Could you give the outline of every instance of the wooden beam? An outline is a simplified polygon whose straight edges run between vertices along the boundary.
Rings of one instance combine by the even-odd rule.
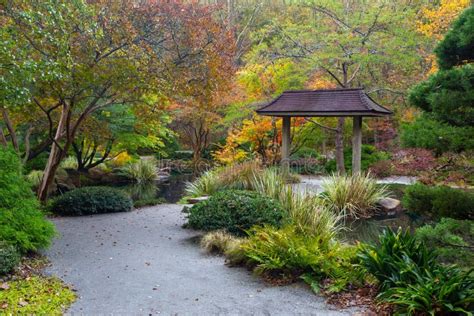
[[[361,171],[361,158],[362,136],[362,116],[354,116],[353,119],[353,127],[352,150],[352,170],[353,174],[360,173]]]
[[[282,138],[281,159],[281,164],[284,169],[289,170],[289,164],[291,140],[291,117],[282,117]]]

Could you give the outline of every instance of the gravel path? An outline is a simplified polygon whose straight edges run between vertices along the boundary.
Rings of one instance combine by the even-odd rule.
[[[304,284],[298,284],[282,287],[269,286],[243,268],[230,268],[224,265],[223,258],[204,254],[196,244],[197,232],[181,228],[183,221],[182,206],[171,204],[145,208],[131,212],[83,217],[58,218],[54,220],[62,237],[57,239],[47,253],[52,263],[46,272],[60,277],[68,283],[72,284],[77,291],[79,298],[68,312],[72,314],[133,315],[284,315],[349,315],[351,310],[341,312],[324,303],[324,299],[312,294]]]

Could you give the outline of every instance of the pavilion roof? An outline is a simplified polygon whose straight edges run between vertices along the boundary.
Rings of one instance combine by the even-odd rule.
[[[285,91],[278,97],[266,105],[257,110],[257,114],[268,116],[297,116],[301,117],[320,116],[382,116],[394,114],[393,112],[377,103],[367,95],[362,88],[346,88],[343,89],[309,90]]]

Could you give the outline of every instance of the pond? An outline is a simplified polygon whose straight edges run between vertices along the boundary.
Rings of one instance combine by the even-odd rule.
[[[184,194],[184,190],[187,182],[193,179],[193,174],[180,174],[176,175],[172,175],[164,181],[163,180],[155,182],[129,184],[119,186],[131,196],[134,201],[140,201],[158,199],[164,200],[167,203],[175,203],[179,201]]]

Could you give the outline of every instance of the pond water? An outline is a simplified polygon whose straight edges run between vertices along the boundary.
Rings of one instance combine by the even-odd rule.
[[[175,203],[179,201],[183,195],[185,187],[187,182],[193,179],[193,174],[180,174],[178,175],[171,175],[168,179],[155,182],[145,183],[137,183],[119,186],[132,196],[133,201],[158,199],[160,198],[164,200],[168,203]]]

